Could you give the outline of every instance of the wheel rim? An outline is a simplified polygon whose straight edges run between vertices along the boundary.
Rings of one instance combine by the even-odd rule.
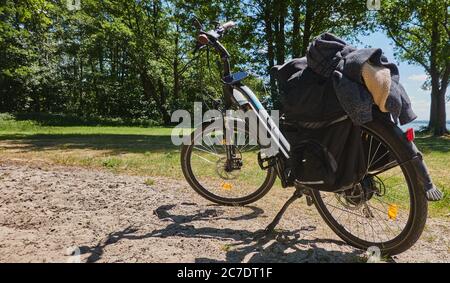
[[[226,154],[224,140],[224,135],[222,131],[215,131],[211,128],[206,127],[203,131],[194,131],[192,140],[197,142],[190,145],[186,155],[187,167],[191,180],[203,191],[211,198],[223,201],[239,201],[259,195],[265,188],[270,180],[270,170],[261,170],[257,162],[257,154],[260,149],[260,145],[255,145],[256,141],[251,138],[247,131],[234,131],[233,139],[233,143],[236,147],[236,155],[242,158],[242,168],[228,172],[225,170]]]
[[[414,194],[411,185],[411,179],[404,165],[398,165],[399,158],[387,144],[368,130],[363,128],[363,141],[368,143],[368,149],[366,153],[367,165],[366,175],[356,188],[337,193],[319,192],[320,197],[316,198],[320,207],[332,223],[345,237],[366,247],[373,245],[384,247],[399,243],[408,231],[411,224],[413,213]],[[380,168],[382,161],[388,162],[387,166]]]

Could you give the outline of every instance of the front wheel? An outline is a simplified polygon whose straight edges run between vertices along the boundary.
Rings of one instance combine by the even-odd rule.
[[[233,144],[225,144],[225,134],[211,126],[214,123],[205,123],[193,132],[190,139],[190,144],[182,146],[181,155],[181,163],[183,173],[187,181],[194,190],[205,198],[217,204],[226,205],[240,206],[252,203],[263,197],[272,187],[276,179],[276,173],[273,167],[263,170],[258,165],[257,158],[260,147],[250,134],[248,129],[233,129]],[[235,159],[230,167],[226,146],[232,147]]]
[[[312,191],[312,195],[315,205],[323,219],[336,234],[350,245],[365,250],[373,246],[378,247],[383,255],[394,255],[409,249],[419,238],[424,228],[427,216],[427,200],[423,188],[417,180],[416,172],[412,164],[407,162],[402,164],[399,160],[407,160],[408,158],[404,143],[399,139],[398,132],[393,124],[386,125],[386,122],[375,120],[362,128],[362,138],[366,146],[367,169],[365,177],[354,187],[338,193]]]

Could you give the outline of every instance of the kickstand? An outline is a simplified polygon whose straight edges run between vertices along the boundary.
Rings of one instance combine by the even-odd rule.
[[[267,233],[271,233],[279,222],[289,206],[290,205],[297,199],[303,196],[303,195],[305,191],[306,187],[302,186],[296,186],[296,189],[292,196],[288,199],[281,209],[277,214],[270,224],[266,227],[265,232]]]

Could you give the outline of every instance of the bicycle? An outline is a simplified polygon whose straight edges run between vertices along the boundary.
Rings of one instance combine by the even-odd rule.
[[[394,255],[409,249],[419,238],[424,228],[427,216],[427,198],[419,179],[417,168],[420,156],[413,142],[407,139],[404,132],[395,124],[381,115],[374,115],[374,121],[363,125],[361,137],[368,146],[366,176],[351,188],[337,192],[323,192],[296,184],[298,191],[290,201],[305,194],[309,206],[314,205],[325,222],[339,237],[352,246],[365,250],[373,246],[379,247],[383,254]],[[251,128],[245,127],[244,131],[225,127],[222,133],[210,129],[211,124],[218,122],[216,118],[204,122],[193,131],[190,137],[190,144],[182,145],[181,156],[182,171],[187,181],[196,192],[208,200],[221,205],[241,206],[255,202],[267,194],[278,177],[283,188],[290,186],[284,171],[287,161],[290,157],[290,144],[251,89],[244,85],[242,81],[249,75],[245,72],[231,73],[230,62],[230,55],[220,41],[226,31],[235,26],[233,22],[218,24],[212,31],[204,31],[203,27],[197,19],[194,23],[199,30],[197,50],[205,47],[214,49],[220,56],[223,69],[222,80],[224,88],[223,105],[216,104],[216,108],[224,114],[221,123],[225,124],[225,110],[235,108],[254,113],[259,122],[263,123],[278,146],[279,150],[275,156],[262,156],[263,146],[257,143],[249,146]],[[244,144],[221,142],[227,134],[226,130],[243,136]],[[381,168],[376,164],[381,160],[389,157],[389,162]],[[201,137],[202,143],[194,143]]]

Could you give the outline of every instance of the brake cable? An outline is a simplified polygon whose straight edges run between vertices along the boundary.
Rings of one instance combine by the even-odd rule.
[[[209,72],[209,76],[212,81],[216,81],[221,84],[222,82],[219,80],[215,79],[211,65],[210,58],[210,46],[207,46],[206,54],[207,58],[207,64]],[[214,102],[216,100],[212,94],[207,93],[208,98]],[[215,92],[220,93],[221,91],[222,90],[218,90],[215,84],[213,84],[213,89],[214,87]]]

